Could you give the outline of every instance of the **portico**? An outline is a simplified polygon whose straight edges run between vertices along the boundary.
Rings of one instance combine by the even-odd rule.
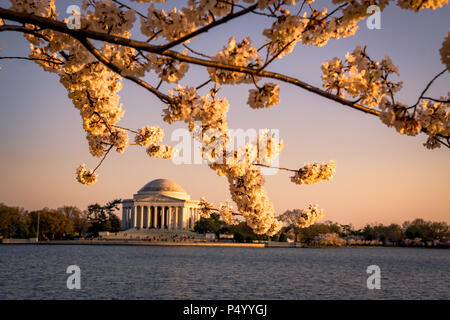
[[[189,195],[178,185],[173,181],[165,179],[157,179],[148,183],[135,194],[132,199],[123,200],[122,217],[122,230],[133,229],[167,229],[171,230],[176,229],[189,230],[193,229],[194,225],[200,218],[198,205],[199,201],[191,200]]]

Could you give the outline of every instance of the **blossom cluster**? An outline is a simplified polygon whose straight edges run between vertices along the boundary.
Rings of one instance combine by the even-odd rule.
[[[165,115],[163,120],[169,123],[173,123],[175,121],[183,121],[189,125],[190,132],[194,130],[194,122],[201,122],[204,130],[212,129],[216,129],[222,132],[226,131],[227,125],[226,114],[228,110],[229,106],[228,102],[226,98],[220,99],[216,97],[215,93],[211,92],[201,97],[198,94],[196,89],[192,87],[184,87],[179,85],[174,90],[169,92],[169,96],[173,102],[169,104],[168,108],[163,111]]]
[[[99,176],[90,169],[88,170],[87,171],[84,164],[83,164],[79,166],[76,171],[77,177],[76,175],[77,181],[78,181],[83,184],[88,185],[94,184],[97,181],[98,177]]]
[[[450,71],[450,31],[446,36],[440,50],[441,60],[442,61],[444,65],[446,65],[448,71]]]
[[[335,12],[328,12],[328,8],[316,9],[311,9],[309,16],[306,11],[301,16],[292,14],[286,10],[282,10],[283,14],[274,22],[270,28],[264,30],[263,35],[267,37],[269,41],[269,53],[273,56],[280,58],[292,52],[296,43],[300,41],[306,45],[323,46],[327,44],[330,39],[337,39],[354,35],[358,27],[358,22],[370,15],[366,9],[371,5],[377,5],[382,11],[390,0],[372,0],[366,1],[334,0],[333,3],[340,5]],[[340,11],[341,15],[338,17],[332,14]],[[295,4],[295,0],[287,4]],[[314,1],[306,1],[311,4]]]
[[[238,222],[234,216],[234,212],[232,207],[229,203],[229,202],[224,203],[226,204],[220,204],[219,207],[218,211],[222,219],[226,224],[230,225],[234,225],[238,224]]]
[[[172,146],[164,145],[152,145],[148,147],[146,151],[149,156],[152,157],[159,158],[170,159],[174,156],[174,152],[175,152]]]
[[[321,209],[316,205],[310,204],[307,209],[301,210],[295,210],[286,212],[282,215],[278,216],[278,219],[283,222],[287,222],[289,224],[293,224],[300,228],[306,228],[313,224],[317,221],[323,218],[323,209]]]
[[[213,212],[216,210],[213,204],[207,201],[206,200],[204,197],[201,197],[199,202],[198,204],[199,206],[200,216],[204,218],[209,218],[212,212]]]
[[[438,135],[450,136],[450,103],[438,102],[433,102],[429,100],[423,99],[418,110],[418,117],[420,121],[421,126],[426,129],[427,134],[431,137]],[[440,97],[444,101],[445,97]],[[450,96],[446,99],[448,102]]]
[[[145,73],[150,71],[153,66],[149,60],[141,61],[138,58],[137,51],[133,48],[129,47],[113,45],[109,44],[105,44],[102,50],[102,55],[104,56],[114,65],[120,70],[120,76],[144,77]]]
[[[292,182],[298,184],[313,184],[322,181],[327,180],[331,180],[335,174],[336,164],[332,159],[329,163],[325,164],[319,164],[316,162],[312,164],[306,164],[296,172],[294,176],[290,177]]]
[[[32,14],[48,18],[56,18],[56,9],[55,5],[54,0],[10,0],[11,4],[11,9],[18,12]]]
[[[433,102],[423,98],[418,108],[412,108],[400,103],[391,103],[388,99],[384,98],[379,106],[381,110],[380,117],[381,121],[388,126],[394,126],[398,133],[412,136],[416,135],[423,130],[429,136],[427,142],[423,145],[429,149],[439,148],[441,146],[436,139],[436,135],[450,136],[450,103],[446,102]],[[443,96],[441,101],[446,101]]]
[[[230,152],[227,156],[226,162],[213,162],[208,165],[215,170],[219,176],[226,176],[229,184],[229,188],[232,199],[236,204],[239,211],[256,234],[260,234],[275,235],[281,228],[283,223],[274,216],[274,209],[273,205],[268,198],[264,185],[264,180],[260,168],[256,166],[253,162],[243,161],[236,161],[235,154],[241,154],[244,159],[247,157],[255,158],[256,144],[252,147],[248,145],[241,147],[245,152]],[[282,147],[277,147],[272,150],[272,155],[277,152],[281,151]],[[247,152],[252,155],[246,156]]]
[[[81,68],[75,72],[69,72],[69,70],[65,70],[61,73],[60,81],[67,89],[75,107],[78,109],[83,120],[83,126],[87,133],[96,136],[102,137],[102,141],[109,140],[113,144],[117,146],[117,151],[122,152],[126,148],[128,139],[124,138],[126,134],[123,130],[113,129],[115,124],[120,120],[124,113],[121,106],[118,101],[119,97],[117,93],[122,87],[122,83],[119,76],[99,62],[87,63]]]
[[[233,4],[237,2],[236,0],[225,1],[203,0],[196,1],[194,0],[189,0],[188,5],[196,15],[192,16],[191,15],[191,19],[198,19],[203,16],[212,14],[216,17],[224,16],[232,12],[233,8]],[[204,20],[210,22],[205,16]]]
[[[162,128],[155,126],[144,126],[146,127],[139,128],[135,136],[135,142],[137,145],[144,146],[148,146],[156,144],[162,141],[164,136],[164,133]]]
[[[408,106],[400,103],[391,104],[388,99],[383,99],[379,106],[381,110],[380,116],[380,120],[388,126],[394,126],[395,128],[400,134],[404,134],[412,136],[417,135],[421,130],[421,125],[416,113],[410,114],[408,110]]]
[[[402,86],[402,81],[396,82],[388,80],[388,77],[394,73],[398,75],[398,68],[393,65],[390,58],[386,57],[380,62],[371,60],[360,46],[357,46],[351,54],[347,53],[345,58],[345,62],[337,58],[327,61],[322,64],[322,74],[323,86],[330,92],[335,90],[337,95],[341,97],[348,95],[354,98],[359,97],[360,102],[370,107],[377,107],[381,99],[388,94],[392,94],[400,90]]]
[[[265,83],[263,87],[255,89],[249,89],[249,96],[247,102],[251,108],[255,109],[264,108],[268,108],[273,106],[279,103],[279,84]]]
[[[224,47],[223,50],[218,52],[216,56],[211,59],[214,61],[223,64],[244,67],[257,67],[263,65],[257,51],[256,47],[252,46],[249,38],[246,38],[239,43],[237,43],[235,37],[230,37],[227,47]],[[260,77],[256,77],[240,72],[236,72],[212,67],[208,67],[207,70],[212,80],[218,84],[229,84],[252,83],[258,81]]]
[[[308,227],[313,224],[317,221],[323,218],[323,209],[321,209],[316,205],[309,205],[308,209],[303,210],[302,214],[299,216],[296,222],[296,226],[301,227],[299,228],[304,228]]]
[[[130,36],[130,31],[136,19],[136,13],[133,9],[125,10],[111,0],[105,0],[103,1],[95,1],[94,11],[87,10],[86,19],[82,19],[82,26],[91,30],[102,32],[106,32],[110,34],[126,37]],[[88,0],[83,0],[83,9],[91,8],[92,6]]]
[[[62,70],[63,66],[63,59],[61,58],[54,52],[49,53],[43,48],[37,48],[30,42],[30,51],[29,58],[35,61],[39,65],[46,71],[51,72],[58,72]]]
[[[270,165],[279,155],[284,147],[284,142],[273,135],[270,130],[266,129],[261,131],[257,138],[257,146],[258,146],[256,162],[259,164]]]
[[[293,15],[282,15],[272,24],[271,28],[265,29],[262,34],[269,40],[268,51],[273,56],[277,55],[278,58],[282,58],[292,52],[296,43],[302,39],[302,34],[308,22],[308,19]]]
[[[234,216],[235,214],[232,207],[229,203],[228,201],[224,204],[220,203],[218,209],[215,208],[213,204],[208,202],[205,198],[202,197],[199,202],[200,213],[201,217],[205,218],[209,218],[213,212],[218,212],[221,218],[226,224],[230,225],[234,225],[238,224],[238,222]]]
[[[149,62],[151,67],[156,73],[160,79],[169,83],[177,82],[184,77],[184,76],[189,69],[189,64],[187,63],[178,61],[171,58],[156,55],[151,53],[146,56]],[[188,54],[186,50],[182,53],[185,55]]]
[[[140,21],[141,23],[141,32],[148,37],[156,40],[160,35],[169,41],[172,41],[177,39],[196,30],[199,23],[197,14],[192,9],[186,8],[178,11],[176,7],[166,13],[164,9],[157,9],[152,3],[148,9],[147,17],[145,18],[141,17]]]
[[[435,10],[435,9],[443,7],[444,5],[448,5],[448,0],[398,0],[397,3],[401,8],[416,11],[424,9],[430,9]]]

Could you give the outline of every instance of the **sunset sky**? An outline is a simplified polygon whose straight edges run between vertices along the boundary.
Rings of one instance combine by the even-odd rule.
[[[333,181],[301,186],[290,183],[290,173],[281,171],[275,175],[266,177],[266,185],[269,196],[279,215],[288,209],[306,208],[309,203],[318,204],[325,212],[325,219],[360,227],[367,223],[399,223],[419,217],[429,220],[450,221],[450,149],[427,150],[422,144],[427,140],[424,135],[409,137],[400,135],[392,128],[388,128],[376,117],[367,115],[287,84],[280,84],[280,104],[267,110],[253,110],[246,104],[249,86],[223,86],[219,93],[231,103],[228,118],[230,128],[279,129],[286,146],[280,156],[280,166],[297,169],[307,162],[327,162],[333,158],[338,165]],[[82,163],[93,169],[100,160],[90,155],[79,112],[74,108],[57,76],[46,72],[30,61],[0,61],[0,176],[0,202],[33,210],[45,207],[55,208],[64,205],[74,205],[83,209],[95,202],[103,203],[116,198],[129,198],[147,182],[159,178],[173,179],[195,199],[202,197],[217,204],[230,198],[227,181],[205,165],[175,165],[171,161],[149,158],[143,147],[129,146],[124,154],[111,153],[99,170],[99,181],[93,186],[82,185],[75,180],[75,169]],[[273,63],[268,70],[287,74],[317,86],[321,85],[321,63],[334,57],[342,58],[358,45],[367,45],[367,51],[372,59],[380,60],[387,54],[398,67],[403,86],[396,99],[410,105],[414,103],[430,79],[445,68],[440,59],[439,51],[445,36],[450,30],[450,6],[434,11],[426,10],[416,13],[391,5],[381,14],[381,30],[368,30],[364,20],[355,36],[330,42],[321,48],[298,45],[293,53]],[[162,121],[163,104],[142,88],[124,79],[124,88],[120,93],[125,115],[118,125],[134,129],[147,125],[158,125],[166,129],[165,144],[176,145],[169,137],[174,129],[186,127],[183,123],[168,125]],[[262,44],[261,30],[272,23],[265,17],[250,15],[200,36],[189,45],[212,56],[233,36],[239,41],[249,35],[257,48]],[[1,56],[28,56],[28,44],[20,33],[0,33]],[[190,72],[179,84],[197,86],[209,78],[204,68],[191,66]],[[450,91],[450,75],[447,71],[432,87],[427,96],[439,97]],[[66,16],[64,8],[79,1],[56,1],[61,18]],[[153,84],[158,84],[151,73],[146,79]],[[3,0],[0,7],[9,7]],[[173,87],[165,84],[163,90]]]

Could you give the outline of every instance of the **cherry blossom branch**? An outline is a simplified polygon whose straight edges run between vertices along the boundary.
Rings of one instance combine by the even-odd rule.
[[[94,170],[93,168],[92,174],[95,173],[95,172],[102,164],[111,150],[114,146],[115,145],[111,144],[107,151],[106,151],[98,165],[97,165]]]
[[[200,210],[209,211],[220,214],[220,210],[218,208],[214,207],[202,207],[204,208],[200,208],[202,209]],[[239,212],[234,212],[233,210],[232,215],[241,216],[243,216],[243,214]]]
[[[210,78],[209,80],[208,80],[196,87],[196,90],[198,90],[206,85],[212,81]]]
[[[442,137],[445,138],[447,141],[447,143],[443,141],[439,138],[436,136],[434,136],[433,139],[434,139],[443,145],[449,148],[450,148],[450,138],[448,137]],[[440,134],[439,137],[441,137]]]
[[[12,25],[4,25],[0,26],[0,32],[5,31],[13,31],[31,34],[42,38],[42,35],[37,32],[35,31],[37,30],[30,29],[22,26]]]
[[[47,36],[43,35],[37,31],[41,31],[37,29],[30,29],[23,26],[11,25],[3,25],[1,26],[0,27],[0,32],[5,31],[12,31],[24,33],[29,34],[47,41],[50,41]],[[60,50],[60,55],[66,60],[68,60],[68,56],[65,52],[61,51]]]
[[[55,64],[59,64],[63,65],[65,63],[57,59],[53,58],[46,59],[40,58],[18,57],[20,56],[0,56],[0,59],[17,59],[22,60],[37,61],[41,61],[50,63]]]
[[[245,9],[246,7],[233,2],[221,0],[217,0],[218,3],[222,3],[234,6],[235,7],[242,8],[240,9]],[[260,12],[254,10],[250,12],[257,15],[259,15],[266,16],[272,18],[276,17],[277,16],[266,14],[268,13]]]
[[[450,99],[443,100],[429,97],[424,97],[426,96],[422,97],[422,99],[430,100],[435,102],[446,103],[450,103]]]
[[[138,134],[138,132],[134,130],[127,128],[115,125],[112,125],[113,127],[118,128],[120,129],[129,131],[133,133]]]
[[[127,75],[122,75],[122,70],[111,62],[111,61],[101,54],[101,52],[96,48],[92,44],[88,39],[80,37],[76,37],[85,47],[88,51],[92,53],[97,59],[110,69],[123,77],[132,81],[143,87],[155,95],[164,103],[169,103],[171,99],[166,95],[154,88],[149,84],[142,80],[133,76]]]
[[[131,39],[85,29],[72,30],[67,27],[65,23],[59,21],[41,17],[35,15],[18,12],[6,9],[0,8],[0,17],[5,19],[14,21],[34,24],[70,35],[76,38],[83,37],[107,42],[119,45],[122,45],[147,52],[159,54],[181,61],[203,66],[238,72],[261,77],[274,79],[291,84],[341,104],[366,113],[377,116],[379,115],[379,111],[354,103],[297,79],[277,73],[245,67],[223,64],[218,62],[187,56],[174,51],[169,50],[161,51],[160,46],[151,45],[146,42]]]
[[[183,44],[184,47],[191,52],[197,55],[207,58],[211,59],[211,56],[209,56],[205,54],[199,52],[195,50],[194,50],[185,44]]]
[[[246,14],[256,9],[258,4],[253,5],[248,7],[238,12],[229,14],[219,20],[215,20],[211,23],[190,33],[171,42],[167,44],[159,46],[158,50],[165,51],[194,37],[202,33],[208,32],[211,29],[217,26],[228,22],[229,21]]]
[[[435,80],[447,71],[447,69],[444,69],[436,75],[436,76],[432,78],[422,92],[417,101],[412,107],[416,107],[419,103],[420,101],[423,97],[426,92],[430,87]]]
[[[283,170],[291,172],[297,172],[300,170],[296,170],[282,167],[277,167],[261,164],[257,163],[253,163],[253,165],[258,166],[264,167],[267,168]]]
[[[116,0],[111,0],[115,3],[119,5],[119,8],[123,8],[122,7],[126,8],[130,10],[132,10],[138,14],[140,16],[146,20],[147,20],[147,16],[146,16],[133,8],[125,4],[120,1]]]

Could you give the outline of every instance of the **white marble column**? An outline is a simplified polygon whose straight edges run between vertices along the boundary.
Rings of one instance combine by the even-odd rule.
[[[166,223],[167,229],[170,229],[171,218],[170,215],[170,208],[168,205],[166,208],[167,213],[165,214],[167,215],[166,218]]]
[[[182,217],[183,215],[182,229],[188,229],[188,222],[189,212],[189,208],[183,207],[182,210],[183,214]]]
[[[162,207],[163,216],[163,220],[161,224],[162,229],[165,229],[166,228],[167,218],[167,212],[166,207]]]
[[[185,229],[185,218],[186,208],[183,207],[185,206],[181,207],[180,208],[180,229]]]
[[[170,214],[172,221],[171,225],[170,226],[171,229],[175,229],[176,217],[175,218],[176,212],[175,207],[170,207]]]
[[[136,228],[137,220],[136,218],[137,208],[136,206],[133,206],[132,215],[132,227],[135,228]]]
[[[138,228],[139,228],[139,206],[135,206],[135,214],[134,212],[135,218],[135,227]]]
[[[160,206],[156,206],[157,218],[157,228],[160,229],[162,224],[162,219],[161,212],[161,208]],[[161,224],[158,225],[159,221],[158,223],[159,220],[161,223]]]
[[[126,213],[126,208],[124,205],[122,208],[122,230],[125,229],[125,225]]]
[[[126,229],[126,225],[127,211],[126,206],[124,209],[124,216],[122,220],[122,225],[123,229]]]
[[[157,220],[157,215],[155,206],[151,206],[150,211],[153,212],[152,221],[152,227],[155,228],[156,228]]]
[[[126,229],[126,225],[127,211],[127,207],[123,207],[122,222],[122,229],[124,230]]]
[[[127,213],[127,207],[124,207],[124,214],[122,222],[122,226],[125,231],[126,229],[126,224],[128,211]]]
[[[133,226],[133,207],[130,207],[129,216],[129,222],[130,222],[129,226],[130,230]]]
[[[174,229],[177,229],[178,227],[178,207],[174,207],[173,210],[174,208],[174,221],[173,226],[174,224]]]

